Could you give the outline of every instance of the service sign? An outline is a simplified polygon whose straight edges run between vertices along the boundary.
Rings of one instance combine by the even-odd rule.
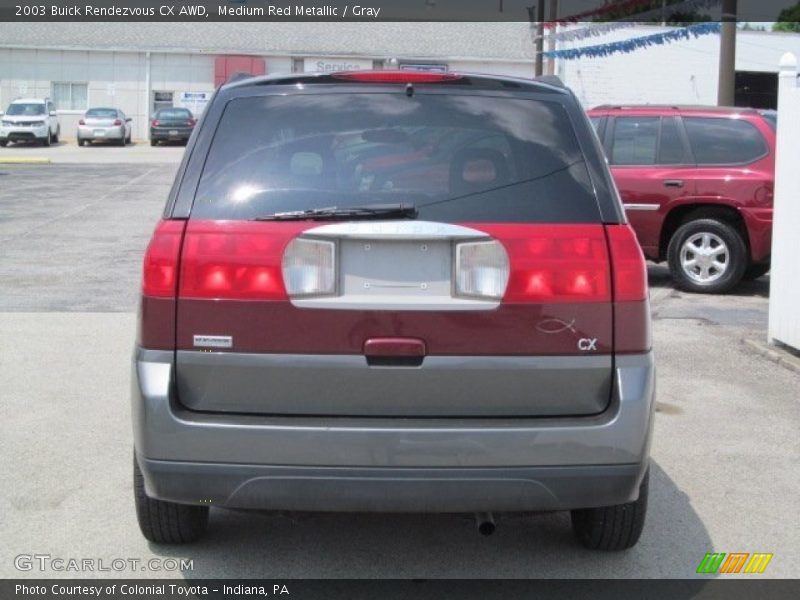
[[[371,70],[374,62],[370,59],[364,59],[320,57],[304,58],[304,72],[331,72],[361,70]]]

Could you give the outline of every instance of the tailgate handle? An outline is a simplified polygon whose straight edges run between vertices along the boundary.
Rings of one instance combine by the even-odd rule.
[[[369,366],[420,366],[426,354],[426,346],[424,341],[416,338],[385,337],[383,338],[370,338],[364,342],[364,352]]]

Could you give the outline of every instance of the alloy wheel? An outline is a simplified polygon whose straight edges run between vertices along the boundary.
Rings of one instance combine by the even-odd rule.
[[[707,232],[700,232],[692,235],[685,240],[680,251],[680,264],[687,276],[694,281],[701,284],[710,284],[721,278],[729,267],[730,261],[730,252],[728,247],[721,237],[713,233]]]

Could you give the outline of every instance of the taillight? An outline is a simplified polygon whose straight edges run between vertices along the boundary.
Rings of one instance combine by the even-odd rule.
[[[478,297],[492,299],[501,299],[505,292],[509,277],[509,258],[502,244],[495,240],[489,241],[458,243],[456,249],[455,292],[457,296]]]
[[[189,127],[193,127],[196,125],[196,121],[194,118],[190,118],[187,122],[187,124]]]
[[[179,293],[179,298],[286,300],[287,294],[283,281],[282,268],[285,247],[303,230],[308,228],[308,223],[262,223],[242,221],[190,221],[186,231],[181,259],[181,271]]]
[[[144,296],[174,298],[176,293],[177,271],[181,240],[185,221],[165,220],[158,223],[145,254],[143,269],[143,275],[142,292]]]
[[[78,124],[82,126],[86,124],[84,119],[80,119]]]
[[[335,255],[336,247],[333,242],[327,241],[298,238],[289,243],[284,253],[282,263],[282,271],[286,289],[289,296],[317,296],[334,294],[336,290],[336,274]]]
[[[613,266],[614,280],[614,298],[616,302],[633,301],[640,301],[646,299],[648,294],[646,264],[642,251],[632,228],[628,225],[607,225],[606,227]]]
[[[348,71],[333,73],[332,78],[369,83],[433,83],[451,81],[461,79],[460,75],[452,73],[447,73],[407,70],[385,70],[381,71]]]
[[[616,353],[635,353],[646,352],[652,347],[646,265],[643,254],[632,228],[628,225],[607,225],[606,229],[612,261],[614,297],[614,345]]]
[[[113,123],[114,126],[120,126],[122,125],[122,121],[120,119],[116,119]]]
[[[158,127],[160,123],[159,122],[158,120],[154,119],[153,121],[152,119],[151,125],[154,127]]]
[[[475,228],[482,230],[501,242],[508,253],[510,268],[507,287],[502,301],[506,303],[573,303],[611,302],[609,261],[605,237],[602,225],[580,225],[560,224],[536,225],[474,224]]]

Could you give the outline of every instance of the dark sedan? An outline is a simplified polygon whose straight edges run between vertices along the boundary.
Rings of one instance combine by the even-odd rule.
[[[150,138],[151,146],[155,146],[160,142],[177,141],[185,144],[188,140],[196,124],[196,120],[188,109],[182,108],[165,108],[157,111],[151,121],[150,128]]]

